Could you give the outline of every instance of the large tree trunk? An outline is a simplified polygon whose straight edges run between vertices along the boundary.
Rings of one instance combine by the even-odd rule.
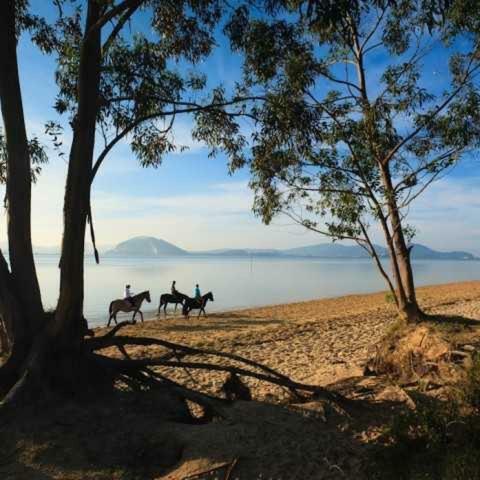
[[[13,285],[16,297],[23,307],[30,336],[40,329],[43,323],[43,310],[33,255],[31,236],[31,170],[18,71],[16,48],[15,21],[15,0],[3,0],[0,4],[0,100],[5,132],[7,149],[7,177],[6,194],[8,206],[8,224],[9,256]]]
[[[421,321],[424,317],[424,313],[421,310],[417,302],[409,249],[406,243],[399,211],[395,196],[390,172],[388,166],[382,166],[381,170],[382,180],[385,189],[386,195],[389,218],[391,227],[391,241],[388,246],[390,255],[394,266],[394,274],[398,292],[398,307],[401,315],[410,323]]]
[[[7,160],[7,176],[6,195],[8,211],[8,230],[10,271],[3,253],[0,252],[0,313],[3,325],[8,336],[10,355],[7,361],[0,370],[0,393],[7,391],[18,379],[35,337],[44,325],[44,315],[33,255],[31,236],[31,170],[18,71],[18,66],[16,49],[15,0],[5,0],[0,3],[0,101],[6,138]]]
[[[98,107],[98,98],[101,56],[101,29],[91,32],[91,28],[99,19],[102,8],[96,0],[90,0],[88,4],[84,41],[81,48],[78,84],[78,109],[73,127],[74,133],[70,155],[64,202],[64,229],[60,267],[60,292],[56,312],[49,316],[44,329],[38,330],[26,353],[22,351],[23,357],[22,368],[17,371],[13,388],[9,389],[3,402],[12,404],[18,402],[30,401],[33,395],[37,396],[44,391],[61,390],[70,393],[81,391],[84,385],[89,384],[94,388],[95,378],[108,387],[108,372],[100,371],[94,363],[91,354],[84,348],[83,339],[86,329],[83,314],[84,284],[84,244],[86,221],[90,197],[90,183],[95,137],[95,130]],[[16,303],[14,294],[11,299],[11,305],[19,304],[23,306],[24,299]],[[6,374],[11,370],[3,367],[0,371]],[[23,213],[15,210],[15,216]],[[0,386],[5,389],[5,381]],[[3,273],[0,262],[0,275]],[[0,296],[4,293],[0,287]]]
[[[78,86],[78,110],[74,123],[74,135],[70,155],[64,203],[64,228],[60,266],[61,271],[60,286],[60,294],[51,333],[57,338],[57,347],[70,350],[79,347],[85,333],[85,324],[83,320],[84,280],[84,249],[86,222],[90,198],[90,182],[95,140],[95,131],[98,109],[98,99],[101,59],[101,30],[97,29],[92,33],[91,28],[98,20],[101,14],[101,9],[97,2],[90,0],[88,6],[84,41],[81,49]]]

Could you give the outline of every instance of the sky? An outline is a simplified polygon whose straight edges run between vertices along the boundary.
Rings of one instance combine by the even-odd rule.
[[[222,155],[210,159],[204,145],[193,140],[190,134],[192,122],[187,116],[176,122],[174,136],[178,143],[190,147],[187,151],[169,154],[158,169],[142,169],[130,151],[128,140],[116,147],[106,160],[93,185],[92,202],[97,241],[100,247],[106,248],[134,236],[145,235],[161,238],[187,250],[201,250],[221,248],[286,248],[326,242],[327,239],[293,224],[286,218],[278,218],[267,227],[251,211],[253,196],[248,186],[248,171],[241,171],[233,175],[228,174],[227,159]],[[59,119],[52,108],[57,90],[54,81],[54,59],[41,54],[23,35],[19,45],[20,71],[27,129],[30,136],[36,135],[46,144],[50,159],[33,190],[32,232],[34,246],[57,246],[61,242],[63,193],[67,167],[66,159],[59,158],[49,146],[44,134],[44,122]],[[451,174],[438,181],[416,202],[409,215],[409,223],[415,226],[417,233],[415,241],[439,250],[464,249],[480,255],[480,173],[475,152]],[[220,41],[220,45],[200,67],[208,74],[210,84],[233,85],[240,72],[240,59],[230,52],[225,42]],[[442,66],[434,63],[425,65],[428,71],[427,81],[440,90],[444,84]],[[32,7],[41,11],[45,4],[43,0],[33,0]],[[69,134],[65,136],[63,150],[68,154]],[[0,232],[0,242],[5,242],[5,227]],[[374,233],[374,238],[381,244],[380,234]],[[380,69],[383,60],[377,59]]]

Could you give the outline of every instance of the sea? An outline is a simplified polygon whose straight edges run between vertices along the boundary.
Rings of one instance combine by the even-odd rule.
[[[176,280],[177,290],[193,297],[195,284],[199,284],[202,293],[213,292],[214,302],[208,304],[207,311],[220,311],[339,296],[357,293],[365,293],[386,290],[386,286],[375,266],[369,259],[356,259],[252,257],[189,256],[185,257],[137,258],[103,257],[97,265],[93,257],[85,257],[85,296],[84,313],[91,326],[105,325],[108,319],[108,306],[113,299],[122,298],[125,284],[130,284],[134,293],[150,290],[152,303],[145,303],[142,309],[146,318],[157,314],[160,294],[169,292],[172,281]],[[417,286],[480,279],[480,261],[416,260],[413,264]],[[45,308],[54,308],[57,301],[59,282],[58,255],[38,254],[35,259]],[[117,319],[129,319],[130,315],[119,315]]]

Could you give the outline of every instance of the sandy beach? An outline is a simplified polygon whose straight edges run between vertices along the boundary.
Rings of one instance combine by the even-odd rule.
[[[214,349],[237,354],[273,368],[299,382],[320,385],[327,385],[348,377],[361,375],[367,358],[372,354],[375,346],[397,319],[394,305],[388,302],[385,291],[373,294],[349,296],[211,314],[206,317],[197,318],[196,314],[185,320],[181,315],[155,318],[122,330],[124,334],[159,338],[191,346]],[[460,316],[480,321],[480,281],[422,287],[417,290],[420,303],[427,313]],[[217,392],[221,385],[223,376],[218,374],[195,372],[196,387]],[[146,355],[153,356],[160,354],[158,349],[139,347],[131,347],[128,352],[133,358]],[[254,380],[249,380],[249,385],[257,389],[257,398],[274,393],[275,387],[264,385]],[[180,370],[173,372],[173,377],[192,386],[190,374]],[[118,352],[111,350],[109,354],[117,356]]]
[[[164,480],[205,480],[225,478],[230,467],[235,469],[230,479],[247,480],[267,480],[346,479],[364,480],[397,478],[379,472],[372,458],[372,448],[379,451],[386,446],[381,439],[386,427],[399,412],[409,408],[410,396],[386,378],[362,376],[364,365],[378,343],[398,319],[395,310],[383,291],[375,294],[350,296],[212,314],[206,318],[171,316],[124,327],[119,334],[156,338],[186,345],[236,354],[275,369],[298,382],[326,386],[353,398],[364,400],[369,405],[351,415],[331,408],[313,397],[301,403],[284,389],[249,378],[246,382],[251,388],[254,400],[267,401],[236,402],[229,407],[228,417],[201,424],[186,424],[169,421],[169,413],[158,407],[154,393],[120,396],[112,403],[101,401],[90,403],[86,410],[67,402],[42,411],[40,417],[36,411],[23,415],[0,431],[0,451],[8,452],[0,457],[0,477],[13,480],[28,480],[35,478],[53,480],[122,480],[139,479]],[[468,343],[480,344],[480,281],[418,288],[419,301],[426,312],[445,317],[445,328],[460,328]],[[226,375],[222,372],[162,367],[157,371],[171,379],[206,393],[219,394]],[[128,347],[130,358],[158,357],[165,353],[163,347]],[[475,320],[464,328],[454,324],[458,318]],[[226,366],[235,365],[234,361],[216,357],[216,362]],[[111,348],[102,352],[112,356],[123,356],[118,350]],[[107,329],[96,329],[97,337]]]

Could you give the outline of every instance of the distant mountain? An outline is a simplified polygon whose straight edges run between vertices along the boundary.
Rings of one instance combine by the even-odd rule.
[[[304,257],[315,257],[338,258],[367,258],[368,254],[364,249],[357,245],[345,245],[337,243],[325,243],[320,244],[283,250],[280,252],[285,255],[290,255]],[[387,253],[386,248],[376,245],[376,249],[380,256],[385,256]]]
[[[282,254],[279,250],[271,249],[218,249],[214,250],[195,252],[191,252],[191,254],[202,255],[228,256],[233,256],[237,257],[246,256],[277,256]]]
[[[290,249],[281,251],[286,255],[292,255],[304,257],[344,258],[367,258],[368,254],[365,250],[357,245],[344,245],[337,243],[328,243]],[[414,244],[411,253],[411,259],[418,259],[449,260],[473,260],[478,259],[473,254],[462,251],[458,251],[440,252],[420,244]],[[380,257],[384,257],[388,256],[388,252],[386,248],[378,245],[374,245]]]
[[[135,237],[120,243],[114,248],[106,252],[104,256],[141,256],[150,257],[173,256],[180,256],[187,255],[188,252],[166,241],[152,237],[142,236]]]
[[[473,260],[478,259],[474,255],[468,252],[460,251],[456,251],[442,252],[433,250],[423,245],[418,244],[414,244],[411,254],[412,259],[437,259],[460,260]]]
[[[161,239],[143,236],[130,239],[119,244],[114,248],[106,252],[104,256],[132,256],[155,257],[170,256],[203,255],[225,257],[241,257],[260,256],[277,257],[330,258],[345,259],[368,258],[367,252],[358,245],[346,245],[338,243],[325,243],[282,250],[268,249],[221,249],[206,251],[197,251],[189,252]],[[477,258],[471,253],[460,251],[440,252],[419,244],[414,244],[411,254],[413,259],[451,260],[476,260]],[[388,253],[386,247],[375,245],[380,257],[387,257]]]

